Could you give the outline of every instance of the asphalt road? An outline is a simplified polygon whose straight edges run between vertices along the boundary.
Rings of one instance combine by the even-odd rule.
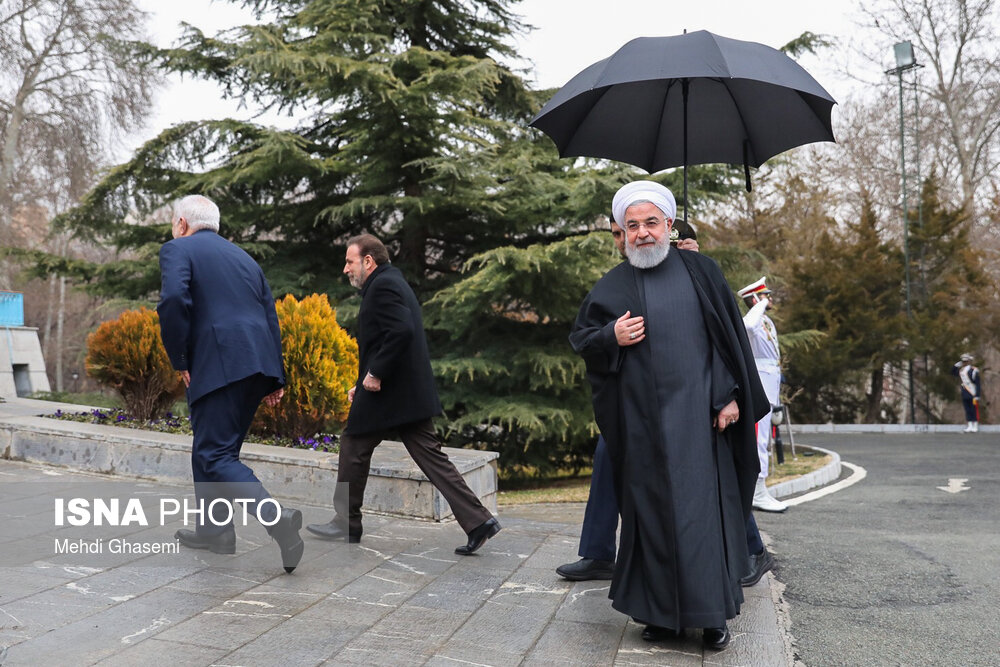
[[[1000,665],[1000,437],[997,433],[959,434],[812,434],[799,437],[796,444],[810,444],[837,451],[843,461],[864,467],[868,477],[839,492],[792,507],[783,515],[755,513],[762,530],[770,536],[777,563],[776,578],[786,586],[784,597],[789,606],[796,658],[809,667],[832,665],[926,665],[943,666]],[[950,486],[968,488],[952,493],[937,488]]]

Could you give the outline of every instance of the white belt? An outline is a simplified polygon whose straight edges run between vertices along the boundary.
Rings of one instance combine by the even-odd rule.
[[[773,372],[780,372],[780,368],[774,360],[768,359],[759,359],[755,358],[754,360],[758,371]]]

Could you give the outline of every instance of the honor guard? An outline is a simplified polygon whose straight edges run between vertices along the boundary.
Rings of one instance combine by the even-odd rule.
[[[779,393],[781,377],[778,337],[773,321],[765,312],[773,306],[770,298],[771,290],[766,286],[766,276],[740,289],[737,293],[750,310],[743,318],[759,376],[765,392],[772,406],[780,404]],[[788,507],[770,495],[765,483],[769,468],[768,446],[771,430],[771,414],[769,411],[757,424],[757,447],[760,464],[760,473],[756,483],[753,504],[754,509],[770,512],[784,512]]]
[[[978,432],[979,412],[979,406],[981,394],[981,382],[979,369],[972,365],[973,357],[970,353],[961,354],[960,361],[955,364],[951,373],[960,379],[960,391],[966,417],[967,425],[963,432],[968,433]]]

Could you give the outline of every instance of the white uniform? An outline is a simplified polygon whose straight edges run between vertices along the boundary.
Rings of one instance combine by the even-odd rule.
[[[760,379],[767,398],[773,406],[779,404],[779,394],[781,374],[780,367],[780,354],[776,329],[773,322],[765,313],[769,301],[763,300],[755,304],[743,318]],[[757,445],[760,464],[760,479],[765,479],[768,474],[769,464],[768,445],[771,428],[771,413],[769,413],[757,423]]]

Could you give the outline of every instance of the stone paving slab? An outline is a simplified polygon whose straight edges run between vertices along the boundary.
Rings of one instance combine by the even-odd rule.
[[[277,548],[259,525],[238,528],[237,554],[225,555],[182,549],[179,553],[115,558],[52,553],[55,529],[52,524],[54,494],[82,488],[98,494],[109,478],[61,469],[55,477],[43,466],[0,460],[0,520],[5,521],[0,567],[0,654],[7,649],[3,665],[296,665],[679,665],[745,665],[787,667],[782,621],[774,603],[770,575],[748,590],[741,615],[729,623],[735,639],[725,652],[704,652],[699,631],[689,631],[677,641],[651,644],[640,639],[641,627],[610,607],[607,581],[567,582],[553,573],[556,565],[575,560],[583,504],[510,507],[500,512],[503,531],[471,558],[452,553],[466,538],[457,525],[382,516],[367,517],[362,544],[320,541],[305,534],[305,558],[291,576],[282,572]],[[140,527],[103,526],[97,529],[106,540],[123,531],[134,541],[160,541],[171,537],[176,525]],[[131,492],[167,496],[188,493],[185,488],[143,481],[126,487]],[[329,507],[301,506],[306,523],[327,520]]]

